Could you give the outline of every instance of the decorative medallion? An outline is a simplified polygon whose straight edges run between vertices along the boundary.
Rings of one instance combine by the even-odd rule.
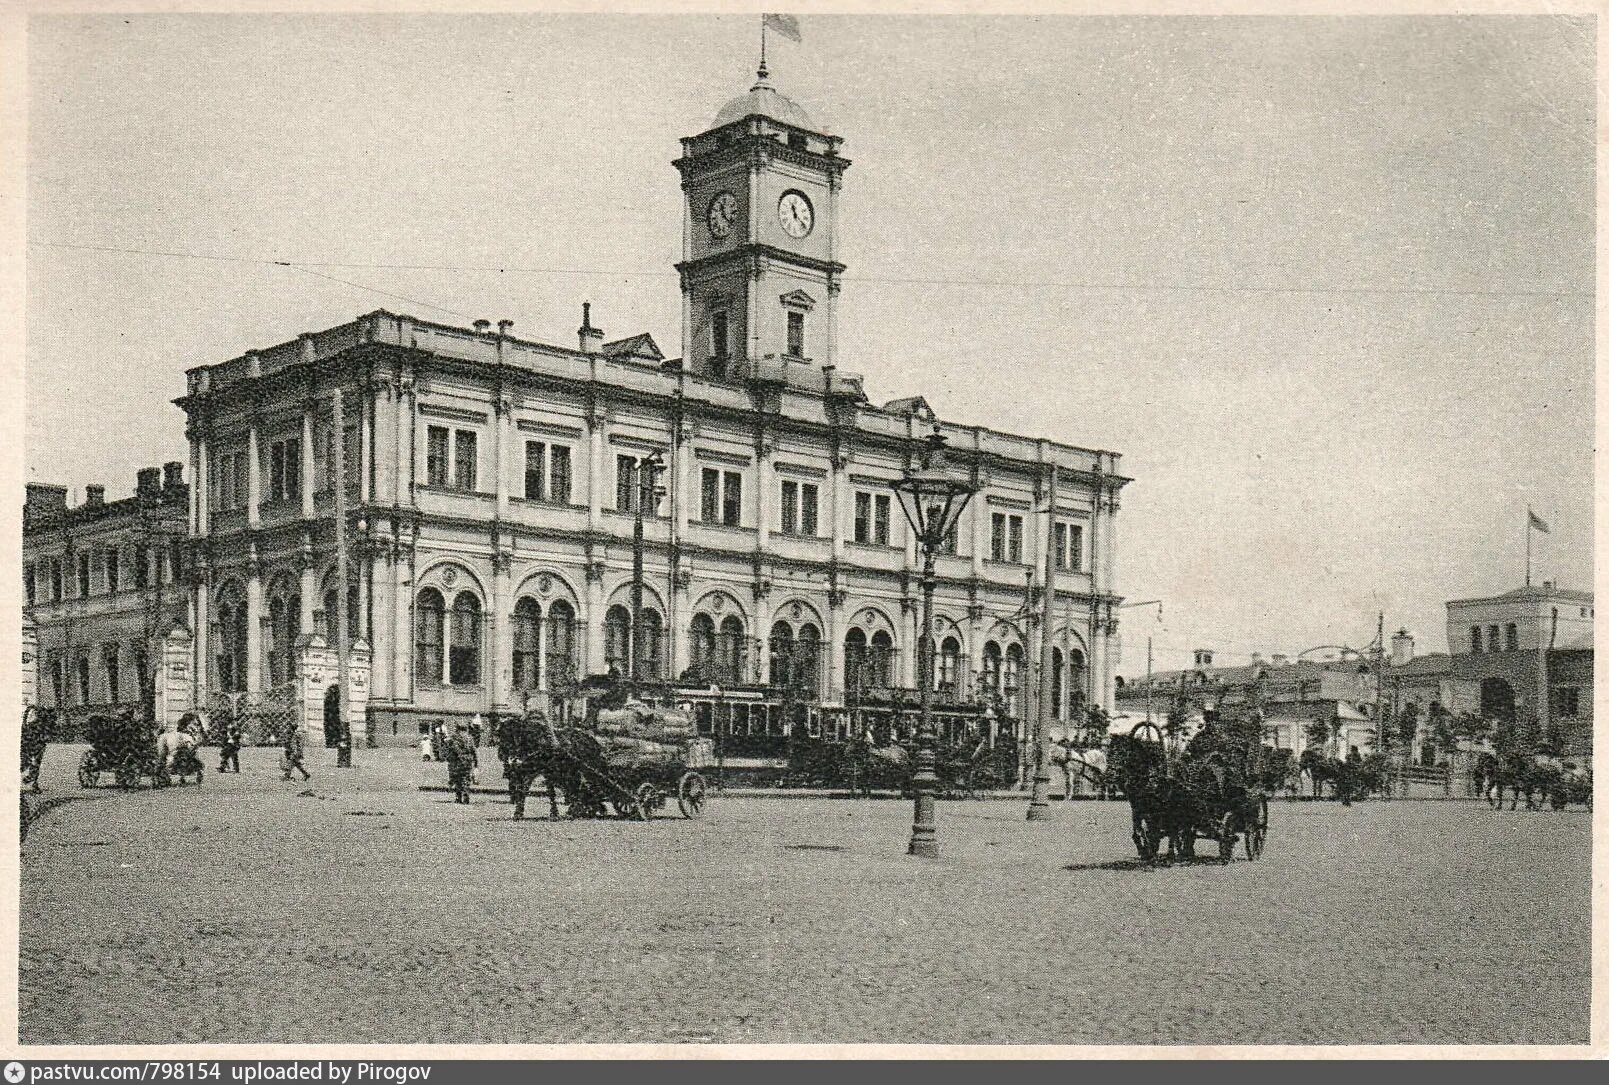
[[[451,587],[455,582],[457,578],[456,570],[449,565],[442,574],[442,581],[446,586]]]
[[[550,593],[552,586],[552,579],[550,575],[545,573],[538,577],[537,583],[539,593],[544,596]]]
[[[710,606],[713,611],[717,613],[721,612],[724,606],[724,596],[720,594],[715,594],[711,600]]]
[[[791,616],[796,619],[800,618],[802,614],[802,607],[801,603],[796,601],[791,605]]]

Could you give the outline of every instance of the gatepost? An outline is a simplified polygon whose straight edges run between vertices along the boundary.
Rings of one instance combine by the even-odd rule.
[[[193,710],[192,636],[187,628],[175,625],[162,640],[160,655],[160,668],[156,676],[155,701],[155,722],[161,730],[176,730],[183,716]]]
[[[367,711],[369,696],[372,653],[368,642],[360,637],[353,642],[348,652],[348,673],[349,687],[344,719],[355,741],[361,735],[366,748],[374,748],[376,744],[372,721],[368,719]]]
[[[300,708],[297,718],[300,726],[310,739],[323,740],[324,731],[323,714],[324,695],[329,684],[334,681],[336,670],[334,654],[321,634],[313,633],[300,636],[297,641],[297,677],[296,690]]]

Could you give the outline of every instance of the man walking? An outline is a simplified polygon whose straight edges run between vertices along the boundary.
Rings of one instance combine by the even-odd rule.
[[[284,780],[290,780],[292,771],[299,771],[304,781],[310,780],[310,774],[303,763],[305,752],[305,738],[300,727],[293,725],[288,728],[285,746],[285,759]]]
[[[449,772],[449,782],[455,793],[455,802],[468,805],[470,801],[470,778],[474,760],[474,751],[469,739],[466,725],[459,723],[456,727],[453,738],[448,742],[446,753]]]

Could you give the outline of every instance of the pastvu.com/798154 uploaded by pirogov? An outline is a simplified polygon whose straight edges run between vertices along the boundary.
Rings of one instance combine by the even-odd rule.
[[[152,1061],[113,1063],[32,1063],[10,1062],[3,1068],[6,1085],[29,1085],[51,1081],[121,1081],[154,1084],[187,1081],[230,1081],[250,1085],[255,1082],[319,1082],[342,1085],[372,1082],[396,1085],[428,1080],[432,1070],[429,1065],[315,1060],[303,1062]]]

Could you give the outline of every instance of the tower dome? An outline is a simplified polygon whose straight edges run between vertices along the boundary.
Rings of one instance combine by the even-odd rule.
[[[733,123],[751,115],[758,115],[800,129],[825,134],[799,105],[775,89],[768,80],[766,69],[762,67],[758,74],[758,80],[747,93],[732,99],[722,108],[711,123],[710,128],[717,128]]]

